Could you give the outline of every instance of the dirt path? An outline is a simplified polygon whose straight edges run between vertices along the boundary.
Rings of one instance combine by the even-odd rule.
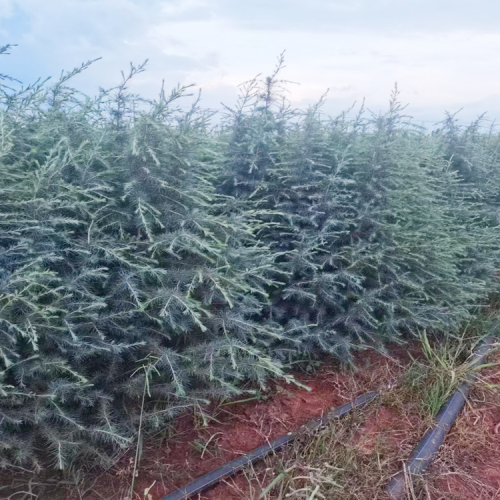
[[[404,349],[393,347],[390,358],[372,351],[363,352],[358,355],[359,370],[354,373],[343,370],[334,362],[326,362],[314,373],[295,373],[296,379],[309,387],[310,392],[294,385],[273,384],[266,399],[211,408],[209,424],[205,426],[199,417],[188,415],[179,418],[167,439],[147,439],[142,455],[139,474],[135,482],[135,500],[144,499],[144,490],[150,486],[151,500],[156,500],[208,472],[274,438],[296,429],[310,420],[323,414],[333,407],[343,404],[368,391],[385,388],[400,376],[409,361],[408,353]],[[63,500],[124,500],[130,483],[133,466],[133,458],[131,453],[121,459],[112,472],[96,477],[86,489],[66,490],[65,495],[51,497]],[[206,499],[223,499],[242,498],[225,484],[213,488],[200,498]]]
[[[273,384],[265,399],[229,404],[211,408],[205,423],[199,415],[186,415],[178,419],[168,434],[152,436],[145,440],[133,500],[157,500],[194,479],[276,437],[296,429],[313,418],[370,390],[382,390],[386,394],[364,411],[353,430],[340,439],[338,444],[355,451],[350,487],[336,498],[370,499],[383,498],[382,475],[396,472],[430,423],[422,421],[420,409],[388,388],[400,382],[411,360],[406,349],[391,347],[389,356],[370,351],[358,354],[359,371],[353,373],[343,370],[334,362],[325,363],[313,373],[296,373],[296,379],[309,387],[311,391],[292,385]],[[434,463],[428,480],[415,498],[430,500],[500,500],[500,390],[474,389],[470,404],[458,419]],[[132,477],[133,455],[133,450],[121,459],[112,471],[87,478],[80,487],[60,486],[55,489],[46,488],[37,498],[59,500],[123,500],[127,498]],[[261,491],[275,476],[273,460],[257,465],[252,473],[240,474],[199,495],[199,500],[257,500]],[[483,383],[500,386],[500,371],[496,366],[482,372]],[[377,460],[384,473],[375,470]],[[366,480],[356,482],[356,475]],[[412,355],[419,355],[416,346]],[[291,495],[292,500],[303,497]],[[275,498],[271,492],[266,498]]]
[[[430,499],[435,500],[441,499],[466,500],[500,500],[500,390],[500,367],[493,367],[482,371],[481,376],[483,383],[495,386],[490,390],[479,387],[474,390],[470,399],[470,403],[458,418],[448,437],[442,447],[432,467],[432,475],[429,483]],[[496,356],[496,361],[500,363],[500,356]]]

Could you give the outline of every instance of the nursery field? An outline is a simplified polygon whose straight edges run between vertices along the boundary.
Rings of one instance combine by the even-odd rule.
[[[327,94],[309,109],[295,109],[287,100],[284,60],[281,56],[272,75],[242,83],[237,104],[218,113],[203,108],[203,98],[191,95],[192,85],[168,91],[160,86],[157,100],[146,99],[133,93],[134,78],[147,67],[132,65],[117,86],[89,97],[77,91],[78,76],[92,61],[53,80],[21,85],[14,76],[0,74],[0,461],[6,498],[157,499],[188,481],[370,389],[382,391],[377,400],[315,435],[306,435],[282,453],[207,492],[207,498],[374,498],[430,424],[438,408],[465,377],[464,363],[481,337],[497,335],[498,270],[500,266],[500,134],[481,117],[465,128],[449,113],[432,131],[414,125],[395,87],[385,112],[373,113],[363,103],[333,118],[321,113]],[[434,466],[432,480],[411,493],[416,498],[471,498],[462,492],[474,487],[474,498],[498,498],[499,483],[490,465],[499,459],[497,369],[488,366]],[[8,46],[0,48],[0,59],[11,57]]]

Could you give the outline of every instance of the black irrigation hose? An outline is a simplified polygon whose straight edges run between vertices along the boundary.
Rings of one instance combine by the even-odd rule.
[[[413,475],[423,472],[428,466],[443,442],[447,434],[464,405],[471,388],[471,384],[474,379],[474,374],[470,373],[444,405],[441,408],[436,418],[435,426],[427,431],[422,439],[413,451],[406,464],[405,469],[394,476],[387,487],[386,491],[393,500],[402,499],[406,491],[407,478],[410,482]],[[492,337],[488,337],[483,342],[481,346],[474,355],[471,361],[471,366],[477,366],[482,364],[496,340]]]
[[[294,434],[287,434],[279,437],[268,443],[253,450],[209,473],[199,478],[178,490],[162,498],[161,500],[180,500],[185,499],[206,489],[223,479],[232,475],[245,466],[256,462],[271,453],[277,451],[285,445],[293,442],[296,437]],[[352,410],[362,406],[370,402],[377,396],[378,392],[372,391],[358,397],[353,401],[333,409],[327,414],[307,424],[307,428],[314,429],[326,424],[330,420],[334,418],[341,418]]]

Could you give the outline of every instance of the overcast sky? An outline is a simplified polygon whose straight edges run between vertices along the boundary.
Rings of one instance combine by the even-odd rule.
[[[329,88],[328,112],[335,113],[364,98],[369,108],[375,111],[385,108],[394,83],[398,82],[402,101],[409,104],[407,111],[419,121],[433,122],[443,118],[445,110],[452,112],[465,108],[457,117],[466,122],[486,110],[491,119],[500,119],[500,2],[495,0],[150,0],[0,0],[0,46],[8,43],[19,44],[9,55],[0,57],[0,71],[28,83],[40,76],[55,76],[90,59],[103,57],[73,83],[89,94],[113,85],[120,80],[120,70],[128,68],[130,62],[139,63],[149,58],[148,71],[138,77],[133,90],[149,97],[157,93],[163,78],[167,87],[194,82],[201,87],[206,107],[219,108],[219,102],[234,103],[237,85],[259,73],[267,74],[273,69],[278,55],[286,48],[286,67],[283,77],[301,84],[290,86],[289,97],[295,105],[305,105],[316,100]]]

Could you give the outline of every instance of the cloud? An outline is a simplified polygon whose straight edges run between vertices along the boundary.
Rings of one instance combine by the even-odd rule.
[[[218,107],[220,101],[234,102],[238,84],[261,72],[270,73],[278,55],[286,48],[287,67],[282,76],[302,84],[290,87],[290,97],[294,103],[307,103],[317,99],[330,87],[329,108],[339,110],[365,98],[375,110],[385,107],[394,82],[398,82],[404,102],[411,102],[410,110],[421,110],[427,117],[434,108],[436,118],[441,118],[443,109],[456,107],[457,103],[473,108],[494,101],[500,74],[500,36],[496,24],[500,14],[500,3],[493,0],[476,0],[474,4],[464,0],[311,0],[306,4],[301,0],[253,0],[249,3],[230,0],[64,0],[0,0],[0,34],[7,42],[20,44],[13,54],[0,60],[2,71],[29,82],[39,76],[58,75],[62,69],[70,69],[84,61],[102,56],[103,60],[92,66],[75,84],[88,93],[94,92],[98,86],[110,87],[118,82],[121,69],[127,69],[130,61],[137,63],[149,58],[148,71],[135,80],[134,90],[149,97],[156,94],[164,78],[167,87],[195,83],[203,88],[207,106]]]
[[[205,10],[209,9],[213,18],[222,19],[230,22],[241,29],[307,32],[325,31],[331,33],[348,33],[355,29],[359,32],[381,32],[394,33],[415,32],[422,33],[469,29],[496,32],[500,5],[493,0],[453,0],[374,0],[309,0],[306,5],[303,0],[253,0],[249,2],[236,2],[232,0],[207,0],[198,2]]]

